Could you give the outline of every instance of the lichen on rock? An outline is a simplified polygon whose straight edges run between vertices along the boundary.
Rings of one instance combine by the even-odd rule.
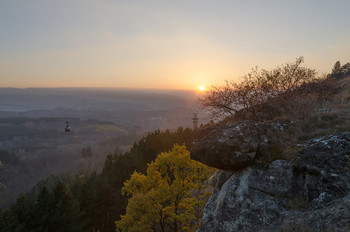
[[[192,147],[191,153],[192,157],[204,163],[225,170],[217,170],[215,175],[216,185],[212,195],[205,207],[203,220],[199,232],[220,231],[266,231],[281,231],[290,225],[297,225],[310,231],[350,231],[350,177],[349,166],[350,144],[350,133],[346,132],[312,140],[300,145],[299,159],[289,160],[277,159],[266,165],[261,165],[257,162],[260,148],[265,146],[265,152],[269,152],[271,133],[277,130],[273,125],[264,125],[263,132],[255,130],[253,126],[244,123],[239,125],[235,124],[227,124],[206,128],[200,132]],[[241,131],[249,131],[249,134]]]

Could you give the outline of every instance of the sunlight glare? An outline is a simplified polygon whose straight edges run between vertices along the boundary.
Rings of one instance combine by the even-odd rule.
[[[204,91],[205,90],[205,86],[200,86],[199,89],[200,91]]]

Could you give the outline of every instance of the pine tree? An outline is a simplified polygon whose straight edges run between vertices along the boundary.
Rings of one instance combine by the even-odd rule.
[[[44,187],[37,197],[37,202],[35,206],[35,220],[36,231],[47,231],[47,232],[52,230],[56,228],[53,222],[53,216],[55,216],[53,210],[55,209],[54,200],[52,193],[49,192],[46,187]]]
[[[32,207],[32,203],[22,194],[17,200],[16,202],[12,207],[1,214],[1,231],[8,232],[21,232],[32,231],[33,227]]]
[[[331,72],[335,74],[340,72],[341,70],[341,65],[340,61],[337,61],[334,66],[332,70],[333,71]]]
[[[80,218],[81,217],[78,206],[73,200],[71,194],[63,182],[58,182],[52,192],[53,198],[53,206],[52,210],[51,219],[49,225],[54,228],[49,228],[49,231],[66,232],[75,232],[82,231],[82,226]]]

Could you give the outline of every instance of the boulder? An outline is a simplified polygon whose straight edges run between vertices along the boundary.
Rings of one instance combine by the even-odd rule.
[[[191,158],[213,167],[226,170],[235,170],[247,167],[253,164],[257,157],[267,152],[270,148],[272,138],[275,136],[276,132],[284,129],[285,124],[276,122],[272,123],[258,123],[250,121],[242,121],[244,122],[232,123],[224,123],[213,126],[206,127],[201,129],[197,132],[196,137],[191,147]]]

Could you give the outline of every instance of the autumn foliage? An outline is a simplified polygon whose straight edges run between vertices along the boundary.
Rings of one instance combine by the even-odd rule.
[[[117,230],[126,231],[193,231],[199,227],[202,215],[202,209],[209,196],[210,192],[207,187],[203,184],[212,172],[212,169],[196,161],[190,159],[189,151],[187,151],[185,146],[175,145],[171,151],[159,154],[155,161],[149,164],[146,175],[136,172],[124,183],[123,192],[131,197],[128,202],[126,214],[121,216],[121,220],[116,222]]]

